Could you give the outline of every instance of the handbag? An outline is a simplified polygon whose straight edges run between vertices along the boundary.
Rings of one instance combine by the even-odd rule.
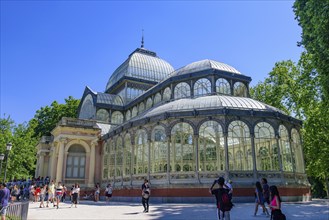
[[[272,210],[271,215],[271,220],[286,220],[286,216],[282,213],[281,209],[274,209],[276,210]]]

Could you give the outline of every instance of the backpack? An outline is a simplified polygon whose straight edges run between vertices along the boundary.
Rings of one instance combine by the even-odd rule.
[[[271,220],[286,220],[286,216],[284,215],[280,209],[275,209],[277,210],[273,210],[271,213]]]
[[[222,190],[222,191],[218,193],[222,195],[220,196],[219,194],[219,198],[220,198],[218,203],[218,207],[221,211],[225,212],[226,211],[230,211],[232,208],[234,206],[229,197],[228,192],[227,190]]]

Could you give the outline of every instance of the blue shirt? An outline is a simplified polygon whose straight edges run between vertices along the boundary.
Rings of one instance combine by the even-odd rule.
[[[7,206],[8,206],[8,202],[10,197],[10,193],[9,189],[7,189],[6,187],[1,190],[0,191],[0,197],[1,205],[2,207]]]

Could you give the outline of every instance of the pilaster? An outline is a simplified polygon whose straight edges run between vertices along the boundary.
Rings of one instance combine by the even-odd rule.
[[[94,140],[91,144],[91,148],[89,158],[89,167],[88,184],[89,186],[93,186],[95,181],[95,161],[96,159],[95,148],[97,144],[96,140],[95,142]]]
[[[62,181],[63,175],[63,169],[64,155],[65,157],[64,152],[65,144],[67,143],[67,139],[65,138],[61,138],[59,141],[59,145],[58,158],[56,174],[56,182],[58,182]]]

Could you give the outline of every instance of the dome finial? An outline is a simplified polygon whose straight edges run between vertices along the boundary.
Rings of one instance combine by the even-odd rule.
[[[142,35],[141,48],[144,48],[144,29],[142,29]]]

